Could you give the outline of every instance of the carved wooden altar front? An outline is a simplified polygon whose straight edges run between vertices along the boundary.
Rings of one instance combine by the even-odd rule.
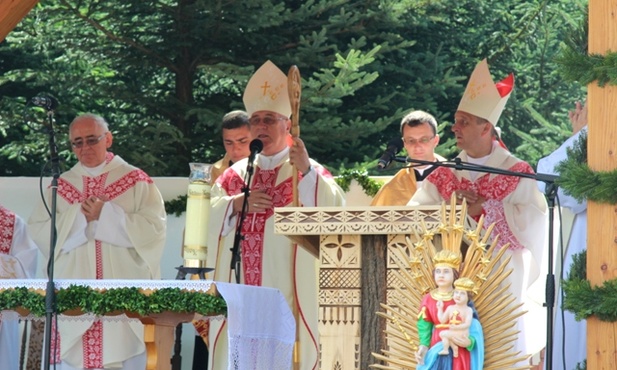
[[[382,310],[379,303],[387,303],[393,292],[392,272],[395,267],[388,253],[389,246],[407,247],[406,237],[420,232],[422,220],[429,229],[439,226],[441,208],[437,206],[418,206],[414,207],[356,207],[334,208],[307,207],[275,209],[275,232],[287,236],[295,242],[302,245],[320,259],[319,284],[319,310],[320,370],[352,370],[367,369],[374,361],[370,354],[387,347],[385,341],[385,320],[379,319],[375,313]]]

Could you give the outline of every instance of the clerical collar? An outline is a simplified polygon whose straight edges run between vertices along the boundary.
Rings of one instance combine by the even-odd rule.
[[[430,175],[430,173],[434,171],[437,167],[438,166],[433,165],[429,165],[423,168],[414,168],[414,172],[415,176],[417,182],[420,182]]]
[[[266,170],[270,170],[276,168],[280,163],[283,158],[288,155],[289,151],[289,147],[286,146],[283,150],[271,156],[267,156],[261,153],[258,155],[256,161],[259,168]]]
[[[80,162],[79,163],[84,170],[85,171],[91,176],[94,177],[98,176],[103,172],[103,168],[104,168],[106,164],[106,160],[99,165],[95,167],[88,167],[84,165]]]

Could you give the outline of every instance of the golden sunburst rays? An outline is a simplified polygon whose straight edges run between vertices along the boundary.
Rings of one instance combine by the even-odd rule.
[[[483,370],[506,370],[528,369],[529,366],[517,366],[529,357],[512,352],[517,338],[516,320],[524,313],[514,297],[508,291],[507,277],[513,272],[509,267],[510,258],[506,253],[508,244],[497,250],[498,235],[491,237],[494,227],[493,223],[484,229],[485,218],[481,217],[473,227],[468,221],[466,200],[458,206],[454,192],[447,207],[444,201],[441,206],[440,222],[438,226],[429,230],[421,220],[420,231],[406,237],[406,245],[393,245],[388,247],[389,255],[395,268],[391,270],[393,281],[393,294],[389,295],[387,304],[380,304],[384,312],[377,312],[378,316],[387,320],[386,333],[388,348],[382,349],[381,353],[372,353],[375,359],[382,363],[369,366],[375,369],[390,370],[413,369],[417,366],[414,356],[419,344],[417,326],[418,312],[423,296],[436,287],[433,275],[434,264],[433,260],[439,249],[461,253],[461,247],[465,241],[467,249],[460,270],[460,277],[467,277],[473,280],[477,288],[473,301],[483,326],[485,359]]]

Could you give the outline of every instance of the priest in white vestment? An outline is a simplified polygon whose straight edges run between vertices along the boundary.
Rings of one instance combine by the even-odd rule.
[[[56,220],[57,226],[57,241],[53,258],[55,263],[54,277],[58,279],[160,279],[160,261],[166,237],[166,215],[161,194],[151,179],[144,171],[129,164],[107,150],[112,144],[112,135],[105,120],[99,116],[88,114],[76,117],[69,127],[72,148],[80,162],[59,177],[58,184]],[[143,326],[140,322],[104,322],[60,321],[58,329],[60,336],[59,341],[52,340],[51,364],[58,363],[58,369],[144,369],[146,362]],[[29,219],[30,234],[46,257],[50,256],[50,217],[42,200]],[[44,202],[51,204],[49,188]]]
[[[293,172],[297,170],[299,202],[304,206],[344,206],[344,193],[327,170],[309,157],[302,139],[289,137],[291,108],[287,88],[287,76],[269,60],[253,76],[246,87],[243,100],[250,119],[252,138],[262,140],[263,150],[254,159],[254,171],[250,186],[247,215],[242,226],[243,240],[240,245],[241,259],[241,284],[272,287],[280,290],[296,315],[299,337],[299,356],[300,369],[314,369],[318,368],[319,336],[317,329],[318,285],[318,260],[300,246],[293,244],[286,236],[274,234],[273,208],[292,206]],[[219,238],[227,236],[223,246],[208,249],[208,265],[214,267],[214,281],[236,282],[230,266],[234,234],[244,199],[243,187],[249,158],[235,164],[221,175],[212,189],[209,244],[217,247]],[[230,368],[227,363],[228,343],[224,322],[212,321],[210,333],[210,363],[208,368],[217,370]],[[291,358],[285,358],[268,368],[290,370]],[[234,337],[228,342],[234,346],[247,346],[251,343],[233,343]],[[251,356],[246,352],[242,351],[239,356]],[[249,307],[250,311],[261,307]],[[264,312],[264,317],[270,313]]]
[[[576,321],[574,313],[562,309],[562,293],[560,283],[556,295],[557,301],[555,309],[552,368],[557,369],[563,368],[568,369],[574,369],[587,358],[587,341],[586,320]],[[563,262],[563,268],[556,272],[556,279],[558,283],[563,279],[567,278],[573,261],[573,256],[586,250],[587,244],[587,204],[585,200],[579,201],[559,188],[557,193],[559,202],[555,206],[562,206],[565,215],[568,211],[573,217],[572,227],[566,242],[566,247],[563,253],[563,258],[557,258],[557,263]],[[576,110],[570,113],[573,131],[573,136],[567,140],[557,149],[549,155],[539,160],[537,168],[539,173],[560,175],[556,170],[556,166],[567,159],[568,155],[567,151],[575,145],[583,135],[587,135],[587,107],[577,103]],[[546,184],[538,182],[540,190],[545,191]],[[555,240],[561,239],[557,235]]]
[[[468,205],[468,215],[476,220],[483,214],[485,228],[494,223],[493,236],[499,234],[498,248],[509,242],[507,255],[511,257],[510,266],[514,271],[506,281],[511,284],[509,290],[526,313],[517,321],[518,341],[515,345],[515,351],[527,355],[532,355],[541,351],[546,341],[546,311],[543,307],[546,270],[541,272],[546,263],[547,204],[534,179],[506,175],[441,167],[431,173],[410,201],[409,205],[428,204],[439,204],[455,193],[460,202],[465,198]],[[529,175],[533,175],[534,171],[529,164],[515,157],[495,140],[494,129],[514,86],[513,73],[495,85],[492,79],[485,59],[476,65],[455,115],[455,121],[452,127],[458,146],[462,150],[458,157],[462,162]]]
[[[0,205],[0,278],[5,279],[15,279],[34,278],[36,273],[38,250],[35,244],[28,235],[26,224],[18,215]],[[19,366],[20,344],[18,320],[14,319],[0,321],[0,369],[7,370],[18,370]]]

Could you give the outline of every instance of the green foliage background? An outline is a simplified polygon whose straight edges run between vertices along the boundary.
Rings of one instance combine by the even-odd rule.
[[[575,42],[586,19],[586,2],[579,0],[556,1],[476,0],[396,0],[360,1],[336,0],[280,1],[140,0],[108,1],[52,0],[41,2],[0,45],[0,168],[3,176],[38,176],[49,154],[49,120],[42,110],[26,105],[30,98],[44,92],[56,96],[61,104],[55,113],[55,138],[66,167],[74,163],[66,138],[67,126],[75,115],[90,111],[106,117],[114,134],[113,151],[154,176],[187,176],[189,161],[214,162],[223,154],[218,125],[228,110],[242,108],[242,91],[252,73],[269,58],[284,71],[296,64],[302,74],[301,134],[312,156],[338,174],[342,169],[372,168],[390,138],[397,136],[400,119],[408,110],[423,109],[437,116],[441,126],[441,155],[454,156],[456,151],[449,127],[468,77],[477,62],[487,56],[495,81],[514,71],[517,85],[500,121],[504,141],[516,155],[534,164],[569,136],[568,110],[586,95],[579,83],[562,80],[555,61],[566,42]]]

